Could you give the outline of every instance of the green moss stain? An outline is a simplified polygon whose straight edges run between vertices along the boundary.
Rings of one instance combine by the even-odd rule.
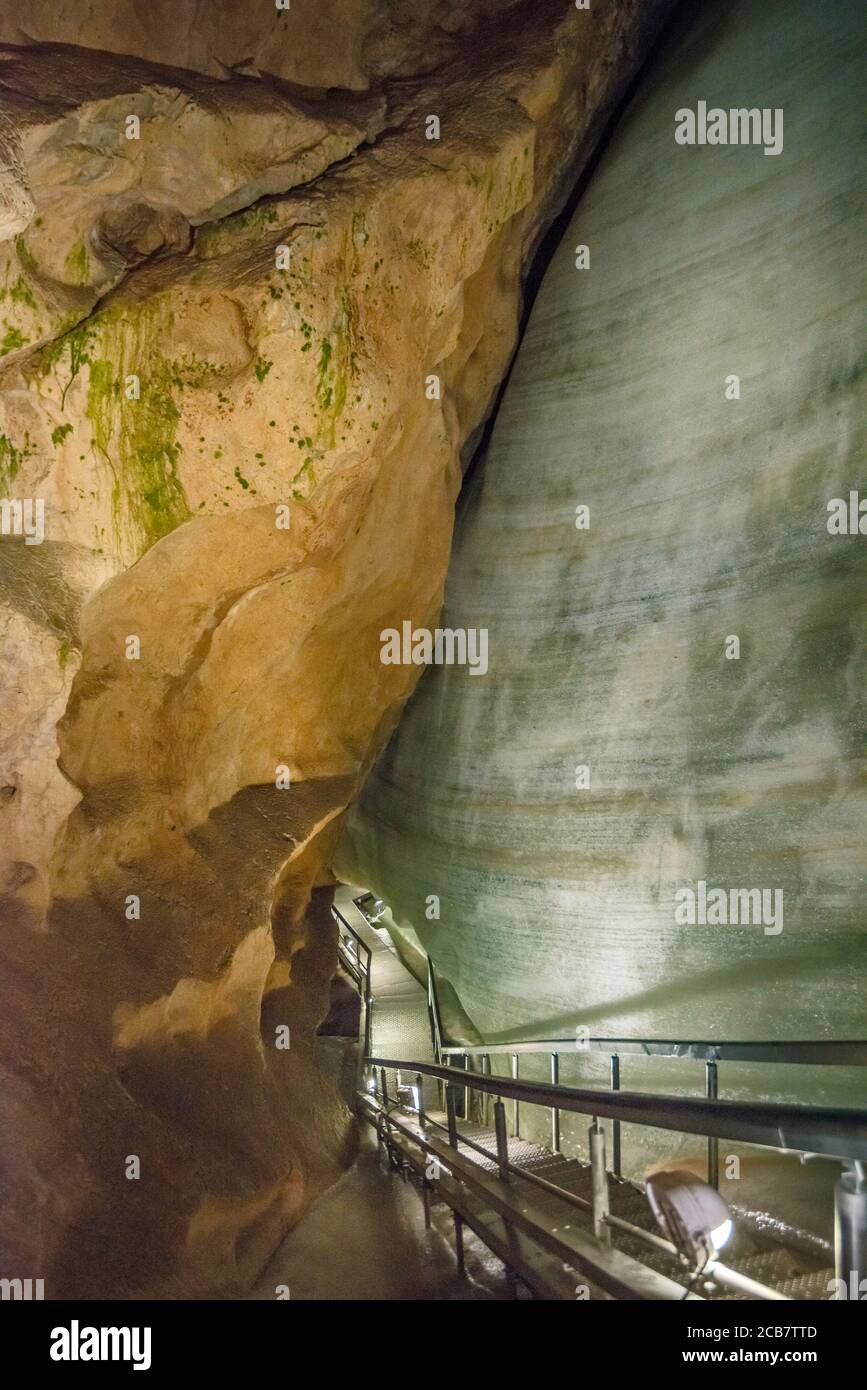
[[[14,481],[22,464],[34,451],[30,444],[29,434],[25,434],[24,445],[19,448],[4,434],[0,434],[0,492],[6,494]]]
[[[257,358],[254,365],[254,369],[257,380],[261,383],[264,381],[273,363],[269,360],[261,358]]]
[[[249,489],[250,485],[249,481],[242,476],[239,465],[234,468],[234,475],[241,487],[245,490]]]
[[[3,322],[5,331],[0,342],[0,353],[6,354],[19,349],[27,344],[29,340],[16,325],[11,324],[5,318]]]
[[[171,360],[170,364],[172,375],[172,384],[179,388],[192,388],[196,389],[214,385],[216,381],[226,370],[225,365],[218,362],[199,358],[189,353],[185,358]]]
[[[130,534],[141,553],[190,517],[190,510],[177,472],[181,445],[175,440],[180,413],[171,393],[177,383],[176,364],[159,354],[171,317],[160,303],[150,306],[137,305],[133,311],[107,313],[93,321],[95,338],[89,349],[90,374],[87,408],[95,446],[113,471],[112,507],[113,521],[117,534]],[[127,376],[137,374],[140,384],[140,399],[127,399],[124,388]]]
[[[69,423],[56,427],[51,433],[52,442],[57,448],[61,445],[66,436],[72,432],[73,426]]]
[[[72,284],[83,285],[88,282],[90,270],[89,256],[83,240],[79,240],[70,249],[65,259],[64,266],[65,271]]]
[[[319,437],[329,447],[335,447],[337,424],[345,408],[348,391],[349,377],[354,357],[354,311],[348,287],[341,292],[339,309],[331,333],[322,341],[317,364],[316,396],[320,411]]]
[[[274,204],[259,204],[226,217],[215,223],[201,228],[196,236],[196,253],[202,260],[209,260],[231,251],[251,240],[257,239],[267,230],[279,223],[281,214]]]
[[[11,299],[15,302],[25,305],[36,312],[38,306],[34,296],[28,283],[23,276],[19,276],[15,283],[11,288],[9,292]]]
[[[22,266],[30,275],[34,275],[38,273],[38,266],[34,256],[29,249],[22,234],[15,238],[15,245],[16,251],[19,261]]]
[[[61,410],[65,407],[67,393],[83,364],[90,361],[89,350],[94,331],[88,326],[82,325],[60,335],[49,343],[41,350],[38,360],[38,369],[43,377],[55,371],[60,381],[63,374],[60,366],[62,359],[68,355],[69,361],[69,371],[62,389]],[[78,320],[75,314],[73,321]]]
[[[314,461],[312,457],[308,457],[293,477],[291,481],[292,485],[305,480],[309,480],[311,485],[315,484]],[[296,488],[293,492],[293,496],[296,500],[301,498],[305,495]]]

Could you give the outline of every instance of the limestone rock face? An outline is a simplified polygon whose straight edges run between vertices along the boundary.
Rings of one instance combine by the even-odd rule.
[[[462,499],[442,626],[489,629],[489,674],[436,666],[427,673],[354,812],[337,862],[345,876],[373,888],[418,935],[485,1039],[570,1037],[581,1026],[597,1036],[747,1038],[863,1036],[865,951],[865,535],[828,533],[828,502],[865,486],[863,135],[864,7],[763,3],[705,5],[640,92],[603,157],[545,278],[484,459]],[[707,107],[783,109],[784,148],[675,144],[675,112]],[[776,925],[677,921],[678,893],[714,889],[780,890],[783,914]],[[808,1078],[812,1101],[852,1096],[850,1075]],[[760,1089],[767,1079],[745,1069],[731,1084]],[[590,269],[575,268],[579,246],[589,246]],[[440,897],[440,920],[429,920],[429,895]],[[632,1066],[626,1086],[649,1074]]]
[[[24,9],[16,0],[4,0],[0,8],[0,40],[19,46],[57,43],[137,57],[206,73],[227,81],[237,71],[265,71],[311,87],[367,87],[368,75],[363,60],[363,46],[374,24],[379,7],[375,0],[299,0],[249,5],[222,0],[203,6],[196,0],[118,0],[110,5],[93,4],[83,0],[59,6],[48,0],[35,0]]]
[[[0,349],[7,355],[53,339],[76,325],[136,265],[155,256],[189,248],[192,228],[250,206],[261,198],[309,182],[378,133],[384,110],[383,97],[306,100],[283,83],[245,79],[223,82],[110,55],[83,53],[65,45],[28,50],[0,49],[0,87],[5,93],[6,116],[19,140],[19,162],[26,169],[32,212],[25,229],[10,220],[11,231],[0,251],[0,279],[3,283]]]
[[[384,76],[428,73],[454,53],[455,40],[475,35],[481,20],[510,23],[528,8],[522,0],[350,0],[262,0],[256,4],[240,4],[235,0],[213,0],[205,7],[196,0],[115,0],[109,5],[80,2],[58,6],[53,0],[28,0],[25,14],[17,0],[4,0],[0,7],[0,40],[17,45],[59,43],[138,56],[228,79],[235,73],[269,73],[308,87],[364,88]],[[563,19],[573,0],[544,0],[537,6],[555,24]],[[615,7],[602,3],[602,24]],[[622,7],[634,14],[639,7],[631,1]]]
[[[391,6],[396,23],[378,30],[380,9],[349,3],[291,7],[302,28],[280,63],[243,6],[197,7],[187,32],[184,6],[116,6],[117,28],[91,5],[74,6],[79,41],[204,70],[216,52],[225,68],[218,83],[128,59],[35,46],[4,52],[2,89],[23,157],[13,169],[3,311],[10,325],[0,386],[0,495],[21,505],[1,538],[0,919],[4,1029],[2,1270],[45,1276],[47,1297],[233,1292],[246,1284],[305,1205],[352,1157],[351,1117],[314,1062],[314,1033],[327,1012],[337,950],[329,912],[332,852],[341,817],[395,724],[419,671],[380,663],[379,631],[406,618],[431,625],[439,613],[464,447],[484,420],[515,345],[523,267],[668,6],[609,2],[583,14],[570,5],[430,4],[414,31],[410,6]],[[369,85],[358,55],[372,14],[382,69],[402,74],[366,96],[291,91],[258,68],[305,84]],[[67,19],[39,5],[1,30],[11,43],[71,39]],[[141,141],[126,141],[128,115],[140,115]],[[430,16],[440,36],[420,57]],[[439,141],[425,134],[431,112],[441,120]]]

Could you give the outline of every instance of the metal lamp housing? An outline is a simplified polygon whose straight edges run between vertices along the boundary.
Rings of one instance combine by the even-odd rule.
[[[732,1229],[731,1216],[726,1202],[715,1189],[685,1169],[659,1172],[647,1180],[645,1191],[652,1210],[662,1231],[676,1247],[681,1260],[692,1270],[700,1270],[716,1256]]]

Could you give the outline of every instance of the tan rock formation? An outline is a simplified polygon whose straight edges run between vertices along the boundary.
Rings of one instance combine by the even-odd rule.
[[[330,98],[303,96],[283,82],[238,78],[228,83],[133,60],[54,46],[29,50],[0,49],[0,88],[4,93],[5,117],[17,142],[18,170],[26,169],[31,212],[24,230],[18,204],[11,200],[7,239],[0,249],[0,343],[4,355],[34,347],[74,327],[134,266],[157,255],[188,249],[193,228],[250,206],[261,198],[311,181],[379,132],[386,103],[381,96]],[[10,153],[10,178],[16,166]]]
[[[380,664],[378,632],[405,619],[432,624],[440,607],[463,446],[484,418],[515,344],[522,266],[587,152],[603,108],[622,87],[665,4],[612,3],[579,14],[571,5],[430,6],[445,22],[433,76],[388,84],[374,99],[302,102],[275,83],[228,77],[220,89],[99,56],[105,87],[29,124],[18,118],[36,213],[26,236],[46,303],[73,297],[82,322],[41,348],[12,343],[0,386],[0,495],[45,502],[45,541],[1,537],[3,670],[0,790],[5,1073],[3,1267],[46,1277],[48,1297],[234,1292],[247,1282],[303,1207],[352,1158],[352,1121],[313,1061],[314,1031],[326,1012],[335,959],[328,868],[340,818],[410,694],[418,669]],[[81,131],[112,149],[133,98],[153,128],[133,160],[80,152]],[[85,285],[63,280],[71,234],[97,251]],[[204,67],[209,40],[174,28],[175,60]],[[419,66],[418,34],[400,51],[400,28],[389,30],[390,71]],[[19,88],[31,58],[47,70],[64,56],[39,50],[7,59]],[[165,58],[167,18],[129,42]],[[82,38],[115,45],[85,14]],[[426,139],[428,115],[440,117],[441,139]],[[34,6],[29,37],[49,36]],[[191,138],[198,158],[179,164]]]
[[[25,11],[17,0],[2,0],[0,7],[0,40],[16,45],[59,43],[142,57],[157,63],[172,64],[228,81],[238,73],[269,73],[309,87],[362,89],[384,76],[429,73],[454,54],[455,39],[470,38],[484,18],[509,20],[527,8],[526,0],[387,0],[261,0],[256,4],[240,4],[235,0],[213,0],[205,7],[197,0],[113,0],[111,5],[80,2],[58,6],[54,0],[29,0]],[[572,0],[536,0],[535,9],[555,25],[572,5]]]

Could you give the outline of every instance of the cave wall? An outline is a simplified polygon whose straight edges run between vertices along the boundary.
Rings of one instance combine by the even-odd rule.
[[[349,820],[337,867],[388,901],[397,924],[414,930],[484,1040],[593,1036],[778,1039],[863,1037],[867,962],[864,630],[867,581],[864,534],[830,534],[828,501],[865,491],[863,5],[716,1],[688,9],[665,55],[651,68],[599,164],[548,269],[497,418],[490,447],[462,496],[441,626],[489,629],[488,674],[455,665],[430,668]],[[784,146],[777,155],[752,145],[677,145],[676,112],[706,106],[783,109]],[[726,1068],[725,1092],[857,1103],[857,1072]],[[677,921],[678,891],[768,889],[783,893],[782,925]],[[627,1061],[624,1086],[702,1088],[701,1068]],[[563,1079],[606,1084],[607,1059],[575,1054]],[[727,378],[740,377],[740,398],[727,398]],[[575,266],[580,245],[589,247],[589,269]],[[726,657],[729,637],[739,637],[739,658]],[[545,1057],[525,1071],[544,1076]]]
[[[2,978],[0,1273],[45,1278],[47,1296],[125,1297],[227,1294],[245,1288],[291,1223],[353,1157],[354,1126],[340,1095],[316,1066],[314,1043],[336,962],[329,868],[340,819],[394,726],[419,672],[380,664],[378,632],[403,617],[432,624],[440,608],[463,451],[484,420],[515,345],[523,268],[669,7],[612,0],[582,14],[570,4],[451,3],[384,7],[348,2],[268,11],[268,33],[251,24],[252,6],[65,6],[1,7],[0,232],[0,495],[44,505],[44,537],[0,536],[0,971]],[[274,48],[271,24],[298,26]],[[431,113],[442,122],[439,140],[426,138]]]
[[[482,20],[509,22],[524,6],[521,0],[362,0],[256,0],[241,4],[234,0],[136,0],[112,0],[111,5],[85,0],[28,0],[26,8],[12,0],[0,3],[0,42],[29,47],[50,43],[134,56],[227,80],[236,74],[270,74],[303,87],[365,89],[387,76],[414,76],[432,71],[455,53],[455,40],[470,39]],[[537,7],[557,22],[568,7],[559,0],[545,0]]]

